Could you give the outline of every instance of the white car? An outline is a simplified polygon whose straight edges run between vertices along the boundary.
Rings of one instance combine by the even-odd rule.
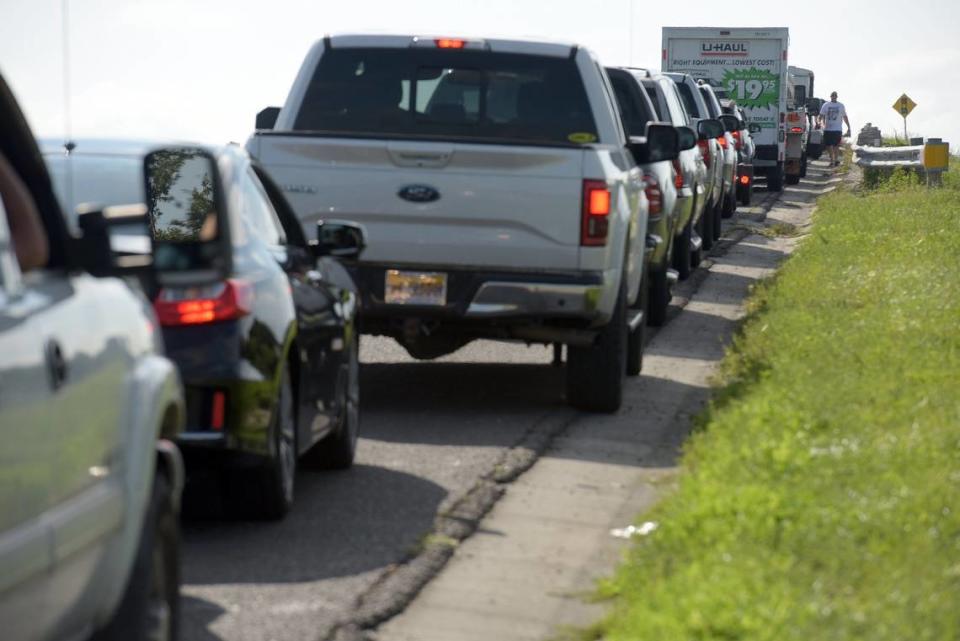
[[[435,37],[346,35],[323,38],[310,49],[283,107],[263,110],[247,147],[281,186],[307,229],[325,217],[353,219],[367,227],[367,252],[351,269],[363,295],[362,331],[395,337],[416,358],[432,358],[451,352],[475,338],[511,339],[567,346],[567,397],[574,406],[602,412],[619,408],[624,374],[639,373],[642,345],[644,259],[648,212],[643,175],[636,163],[674,159],[677,154],[677,131],[667,125],[651,126],[647,138],[628,139],[622,127],[607,76],[590,51],[577,45],[508,40],[474,40]]]

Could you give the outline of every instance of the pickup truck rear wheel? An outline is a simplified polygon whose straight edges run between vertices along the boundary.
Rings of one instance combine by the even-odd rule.
[[[703,213],[700,221],[701,225],[699,232],[702,240],[701,250],[711,250],[713,243],[713,234],[714,220],[718,217],[717,210],[719,209],[718,200],[707,208]],[[699,254],[703,252],[697,252],[698,256],[693,262],[694,266],[698,265],[700,261]]]
[[[667,312],[671,298],[670,285],[665,265],[664,268],[656,271],[651,271],[649,277],[649,287],[647,311],[647,323],[651,326],[657,327],[661,326],[665,323]]]
[[[91,641],[175,641],[178,637],[180,594],[179,523],[169,482],[164,473],[158,473],[152,486],[137,553],[126,590],[117,609],[105,627],[94,634]]]
[[[731,218],[735,215],[737,206],[737,189],[736,184],[728,193],[725,199],[722,214],[722,218],[727,219]]]
[[[639,310],[643,311],[643,318],[635,328],[630,330],[628,325],[628,333],[626,359],[626,373],[628,377],[638,376],[642,368],[643,351],[645,344],[645,327],[647,323],[651,304],[650,273],[649,267],[645,265],[637,299],[631,311],[631,317]],[[664,267],[663,274],[667,275]]]
[[[677,272],[679,280],[685,280],[690,276],[691,270],[691,247],[692,229],[693,221],[689,220],[685,226],[681,235],[675,238],[673,256],[673,265]]]
[[[626,369],[626,357],[628,342],[626,284],[624,276],[611,319],[600,331],[595,343],[589,346],[568,345],[566,381],[567,399],[572,406],[585,411],[612,413],[621,407],[624,380]]]

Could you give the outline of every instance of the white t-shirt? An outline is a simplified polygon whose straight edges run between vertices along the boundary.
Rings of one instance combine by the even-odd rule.
[[[843,118],[845,115],[845,108],[843,104],[839,102],[827,101],[823,105],[819,114],[825,118],[825,131],[842,131],[843,125]]]

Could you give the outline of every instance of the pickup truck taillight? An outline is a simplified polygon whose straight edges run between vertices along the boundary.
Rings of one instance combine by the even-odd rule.
[[[185,288],[165,288],[160,290],[154,302],[154,308],[161,326],[181,326],[205,324],[241,318],[252,311],[254,296],[254,286],[245,280],[229,279],[209,286]]]
[[[736,130],[732,132],[734,140],[735,144],[735,150],[741,150],[742,146],[742,139],[740,130]]]
[[[727,148],[727,140],[725,136],[721,136],[717,138],[717,140],[723,150]]]
[[[700,150],[703,160],[708,169],[711,167],[709,140],[698,140],[698,146]]]
[[[648,202],[648,214],[651,216],[659,216],[662,212],[662,207],[663,195],[657,178],[651,174],[644,174],[645,192]]]
[[[678,190],[683,188],[684,184],[684,178],[679,160],[677,159],[672,160],[674,172],[674,185]]]
[[[611,194],[606,182],[602,180],[584,179],[583,184],[582,207],[581,246],[605,246],[609,225],[609,216],[611,208]]]

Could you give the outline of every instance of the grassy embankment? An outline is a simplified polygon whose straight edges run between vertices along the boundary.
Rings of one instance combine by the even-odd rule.
[[[611,616],[585,635],[610,641],[731,640],[830,640],[908,641],[960,639],[960,172],[957,158],[942,190],[928,191],[901,174],[871,192],[837,192],[821,199],[813,230],[775,278],[754,289],[744,327],[726,357],[712,404],[685,450],[678,490],[643,518],[660,524],[653,533],[636,541],[616,576],[601,586],[601,593],[614,601]]]

